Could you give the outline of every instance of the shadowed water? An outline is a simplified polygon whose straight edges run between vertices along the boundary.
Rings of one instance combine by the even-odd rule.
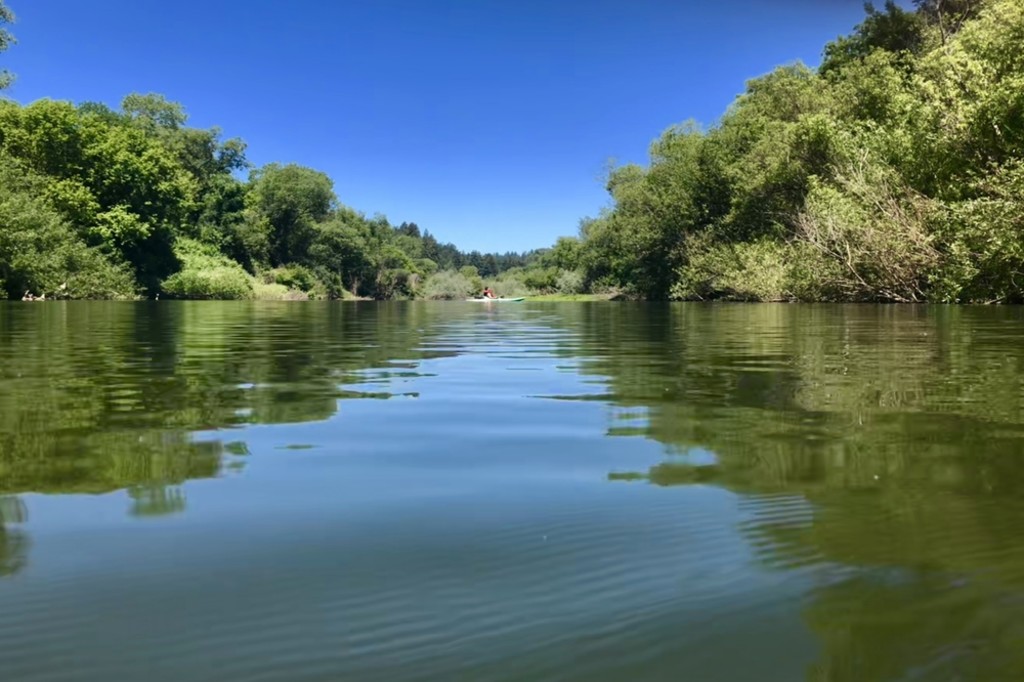
[[[641,680],[870,681],[1024,680],[1024,311],[1013,308],[589,304],[161,303],[0,304],[0,676],[18,681]]]

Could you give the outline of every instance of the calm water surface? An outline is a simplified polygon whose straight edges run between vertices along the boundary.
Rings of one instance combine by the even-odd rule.
[[[15,681],[639,680],[868,681],[1024,680],[1024,310],[973,308],[591,304],[160,303],[0,304],[0,678]]]

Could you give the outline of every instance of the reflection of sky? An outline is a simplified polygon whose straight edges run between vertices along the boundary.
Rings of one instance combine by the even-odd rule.
[[[686,450],[667,459],[665,463],[672,464],[679,464],[698,467],[703,466],[712,466],[718,463],[719,459],[716,454],[706,449],[698,447],[693,447]]]
[[[952,346],[961,388],[946,390],[946,366],[918,350],[926,335],[905,320],[880,329],[874,308],[837,309],[844,326],[793,325],[823,344],[799,371],[781,360],[800,346],[745,347],[752,338],[724,332],[768,311],[781,321],[831,309],[815,307],[661,307],[716,324],[727,341],[659,334],[644,321],[616,326],[633,336],[609,341],[600,327],[564,320],[567,332],[521,323],[531,308],[464,314],[438,321],[369,358],[358,339],[378,334],[377,319],[356,317],[342,349],[317,355],[324,337],[292,329],[305,346],[264,348],[264,364],[180,368],[179,378],[205,378],[192,392],[214,418],[174,423],[210,425],[194,439],[226,444],[219,478],[186,481],[182,513],[135,518],[130,494],[25,496],[29,522],[8,527],[22,542],[25,567],[0,581],[0,657],[13,680],[38,661],[73,656],[81,679],[128,679],[124,666],[175,659],[177,668],[158,670],[152,680],[202,678],[196,666],[215,661],[227,679],[252,679],[259,661],[297,661],[360,680],[369,665],[384,679],[467,670],[467,678],[490,663],[529,680],[562,664],[588,679],[644,679],[643,670],[678,670],[682,679],[801,679],[814,658],[842,669],[869,646],[871,660],[885,662],[891,649],[915,664],[932,660],[936,642],[953,641],[978,662],[1009,653],[1001,633],[1011,620],[1019,569],[1014,540],[1017,375],[1004,371],[1014,345],[972,323],[972,343]],[[184,460],[195,448],[161,447],[171,407],[158,400],[146,416],[159,425],[135,451],[118,452],[118,466]],[[221,428],[220,408],[248,409],[235,428]],[[910,343],[919,364],[888,382]],[[850,375],[829,369],[851,347]],[[868,340],[828,346],[851,329]],[[137,427],[126,441],[102,431],[107,441],[136,447]],[[907,338],[880,345],[875,337],[896,330]],[[849,389],[846,400],[828,404],[827,390]],[[972,608],[950,616],[947,598]],[[893,621],[913,637],[887,637]],[[967,308],[956,315],[1008,314]],[[993,417],[977,417],[981,395]],[[893,596],[907,608],[891,619]],[[344,308],[383,314],[394,307]],[[641,309],[609,306],[607,316]],[[908,308],[885,308],[885,315],[907,315]],[[809,630],[828,648],[819,656]],[[964,455],[980,442],[985,456]]]
[[[285,639],[314,657],[336,639],[351,642],[357,660],[373,661],[369,631],[394,642],[394,650],[377,654],[392,662],[429,666],[429,657],[413,643],[419,636],[472,658],[484,650],[496,657],[548,651],[553,660],[588,641],[595,655],[607,646],[644,647],[663,641],[649,656],[684,656],[695,669],[732,670],[744,678],[756,669],[753,659],[741,657],[740,647],[778,658],[777,679],[791,679],[816,653],[798,617],[805,582],[758,567],[746,540],[734,531],[744,516],[734,495],[712,486],[670,490],[644,485],[617,485],[601,482],[598,464],[591,479],[542,476],[528,466],[496,468],[483,464],[454,478],[449,471],[391,461],[381,466],[372,446],[290,452],[256,457],[244,476],[221,481],[193,481],[186,485],[190,509],[182,515],[131,523],[124,515],[124,496],[106,495],[89,506],[87,519],[71,497],[32,498],[33,565],[19,578],[23,598],[46,590],[52,627],[73,639],[82,635],[73,624],[75,613],[93,609],[99,598],[118,623],[101,617],[100,648],[134,632],[145,632],[140,652],[157,641],[164,656],[196,645],[180,635],[196,622],[229,641],[240,635],[233,623],[283,618]],[[724,639],[735,643],[734,661],[709,656],[708,645],[721,652]],[[19,603],[5,600],[0,584],[0,604],[7,613],[19,611]],[[613,448],[593,449],[600,459],[614,457]],[[82,523],[65,523],[69,514],[78,514]],[[644,440],[617,441],[648,448]],[[429,458],[439,451],[428,446],[422,453]]]
[[[817,653],[800,620],[800,598],[808,586],[799,576],[765,569],[737,529],[749,516],[736,495],[710,485],[673,489],[607,482],[609,471],[644,471],[665,459],[663,445],[645,438],[607,438],[609,406],[599,401],[553,400],[546,396],[591,394],[605,390],[567,369],[567,360],[495,348],[495,352],[424,361],[414,371],[350,386],[353,390],[399,394],[392,400],[343,400],[328,421],[247,426],[197,434],[196,439],[244,442],[250,453],[242,474],[187,482],[185,513],[137,520],[125,514],[132,503],[125,491],[96,496],[22,496],[30,508],[31,558],[14,593],[0,584],[0,613],[14,614],[45,592],[51,630],[71,642],[85,638],[93,647],[92,661],[113,673],[154,653],[193,662],[198,654],[241,676],[249,663],[223,651],[234,643],[246,651],[249,623],[263,623],[292,654],[313,660],[348,647],[334,669],[358,673],[360,666],[391,666],[393,674],[446,670],[450,658],[470,667],[525,656],[548,671],[569,663],[595,679],[640,656],[736,678],[795,680]],[[713,453],[697,449],[676,456],[694,464],[713,463]],[[99,611],[103,613],[87,629],[79,614]],[[128,637],[137,644],[132,651],[111,656]],[[201,622],[210,642],[190,632]]]

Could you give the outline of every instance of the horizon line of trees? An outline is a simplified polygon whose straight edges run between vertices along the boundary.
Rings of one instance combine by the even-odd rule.
[[[45,99],[25,105],[0,98],[0,298],[21,298],[24,292],[61,298],[130,298],[161,295],[182,298],[406,297],[415,295],[425,278],[439,271],[471,267],[482,277],[491,277],[527,265],[537,254],[464,252],[409,221],[393,227],[383,215],[369,217],[341,203],[327,174],[296,164],[271,164],[255,169],[246,158],[246,144],[238,138],[224,138],[220,129],[190,128],[184,106],[155,93],[126,95],[117,111],[100,102],[74,103]],[[14,42],[6,27],[15,15],[0,1],[0,53]],[[0,91],[14,78],[0,71]]]
[[[562,237],[551,248],[504,254],[465,253],[409,223],[393,226],[382,216],[369,217],[339,202],[328,175],[294,164],[250,167],[242,140],[222,137],[220,129],[190,129],[183,106],[155,94],[130,94],[116,111],[103,104],[42,100],[26,105],[0,100],[0,294],[16,299],[25,291],[69,298],[125,298],[162,295],[181,298],[460,297],[488,282],[504,293],[614,291],[650,299],[1001,302],[1024,302],[1024,51],[1024,6],[1017,0],[916,0],[912,11],[889,0],[881,10],[867,3],[866,17],[851,33],[827,44],[819,68],[788,64],[752,81],[715,126],[705,129],[692,122],[670,127],[652,144],[650,165],[613,168],[606,182],[612,204],[595,218],[582,219],[579,237]],[[14,18],[0,0],[0,52],[14,40],[3,26]]]

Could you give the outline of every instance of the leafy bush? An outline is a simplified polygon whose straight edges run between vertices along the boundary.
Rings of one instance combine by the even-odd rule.
[[[677,280],[671,292],[673,298],[684,300],[714,298],[748,301],[779,301],[794,298],[792,283],[793,275],[791,264],[793,252],[792,246],[766,239],[748,243],[724,244],[695,239],[690,244],[688,263],[679,270]]]
[[[296,289],[306,292],[310,292],[321,285],[314,273],[310,269],[300,265],[292,265],[278,267],[271,271],[275,283],[280,284],[290,289]]]
[[[839,171],[831,184],[813,178],[802,212],[798,215],[796,235],[788,242],[767,238],[749,242],[715,242],[712,235],[696,235],[687,240],[688,262],[678,270],[678,279],[672,290],[672,297],[686,299],[719,298],[754,301],[803,300],[857,300],[918,301],[927,299],[928,276],[938,266],[940,255],[934,246],[929,226],[940,213],[936,203],[914,194],[901,185],[898,176],[889,168],[865,157]]]
[[[268,270],[262,274],[263,285],[278,285],[291,294],[278,296],[273,288],[261,287],[258,283],[256,289],[257,298],[264,298],[260,291],[278,300],[298,300],[319,299],[334,297],[330,295],[331,287],[326,283],[310,268],[301,265],[291,264]],[[339,278],[328,275],[328,279],[332,281]]]
[[[471,265],[466,265],[459,268],[458,273],[470,283],[470,291],[473,293],[478,293],[483,289],[484,285],[482,277],[480,276],[476,267]]]
[[[317,279],[320,286],[314,290],[314,297],[318,298],[335,299],[343,299],[353,297],[345,288],[343,279],[339,273],[320,268],[317,268]]]
[[[1014,161],[998,169],[975,185],[978,194],[977,198],[951,204],[937,230],[943,253],[942,265],[931,275],[931,284],[935,290],[935,298],[948,301],[997,302],[1021,302],[1024,298],[1024,188],[1024,161]]]
[[[558,276],[556,280],[556,288],[559,294],[578,294],[583,292],[585,288],[585,278],[583,272],[572,270],[563,270]]]
[[[490,280],[486,283],[494,292],[496,296],[511,298],[525,296],[531,293],[529,289],[523,282],[521,276],[508,276],[504,273],[497,278]]]
[[[803,211],[797,218],[797,239],[815,249],[823,261],[835,265],[828,271],[836,279],[822,281],[823,287],[835,290],[846,300],[881,300],[907,302],[927,300],[928,277],[939,263],[940,255],[934,246],[929,227],[939,214],[939,208],[935,202],[915,194],[901,185],[896,173],[883,165],[863,159],[837,174],[836,187],[813,181]]]
[[[525,272],[523,281],[529,289],[540,292],[551,292],[557,290],[558,282],[560,271],[554,267],[546,268],[534,268],[530,269]]]
[[[139,298],[139,288],[129,265],[114,263],[98,249],[85,247],[78,242],[64,242],[53,254],[58,264],[58,270],[63,272],[63,281],[61,285],[43,290],[51,292],[54,298],[80,299],[102,299],[123,300]]]
[[[256,300],[271,301],[290,301],[309,300],[309,295],[305,292],[287,287],[281,284],[256,281],[253,287],[253,293],[252,297]]]
[[[444,270],[436,273],[427,278],[423,285],[423,293],[426,298],[436,300],[461,300],[478,292],[479,290],[472,281],[461,272],[450,270]]]
[[[175,253],[182,265],[181,270],[164,280],[161,287],[164,294],[173,298],[190,299],[249,299],[253,297],[254,291],[252,279],[238,263],[222,255],[213,247],[189,239],[180,239],[175,246]]]
[[[36,180],[8,158],[0,157],[0,291],[10,298],[20,298],[25,291],[54,298],[135,298],[139,291],[132,273],[126,266],[117,263],[98,249],[88,247],[65,220],[47,202],[40,198]]]

